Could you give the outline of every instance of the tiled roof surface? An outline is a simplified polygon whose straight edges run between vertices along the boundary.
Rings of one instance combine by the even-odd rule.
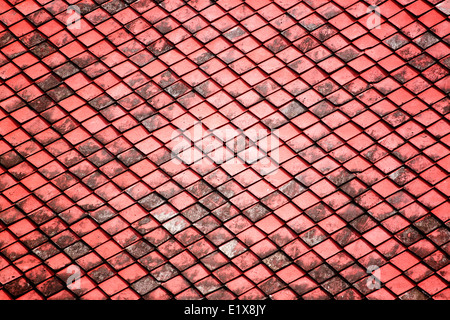
[[[163,1],[95,0],[0,0],[0,299],[203,299],[450,299],[450,201],[450,136],[449,131],[450,1],[264,0],[167,0]],[[221,163],[205,145],[213,145],[237,161]],[[226,132],[246,138],[243,144],[211,137]],[[181,145],[190,156],[177,162],[172,157]],[[257,147],[270,137],[277,137],[276,144]],[[69,4],[79,7],[81,19],[77,20],[77,10],[68,11]],[[269,160],[273,171],[264,170],[263,160]],[[255,150],[257,159],[244,157]],[[264,133],[252,139],[251,132]]]

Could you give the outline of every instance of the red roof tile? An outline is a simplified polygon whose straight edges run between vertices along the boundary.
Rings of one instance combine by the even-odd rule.
[[[69,11],[66,2],[1,1],[0,12],[0,299],[236,299],[449,299],[448,278],[450,238],[449,169],[449,80],[448,1],[387,1],[374,8],[361,1],[182,1],[96,1],[73,3],[81,12]],[[380,288],[368,286],[373,270],[379,270]],[[74,272],[79,274],[78,285],[69,279]]]

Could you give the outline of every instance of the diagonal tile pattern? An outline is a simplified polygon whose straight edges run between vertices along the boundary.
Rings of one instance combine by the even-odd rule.
[[[0,299],[399,299],[450,299],[450,177],[449,22],[450,2],[445,0],[414,1],[230,0],[139,0],[29,0],[0,0]],[[380,278],[381,288],[372,286],[374,272]],[[274,167],[266,168],[267,159]]]

